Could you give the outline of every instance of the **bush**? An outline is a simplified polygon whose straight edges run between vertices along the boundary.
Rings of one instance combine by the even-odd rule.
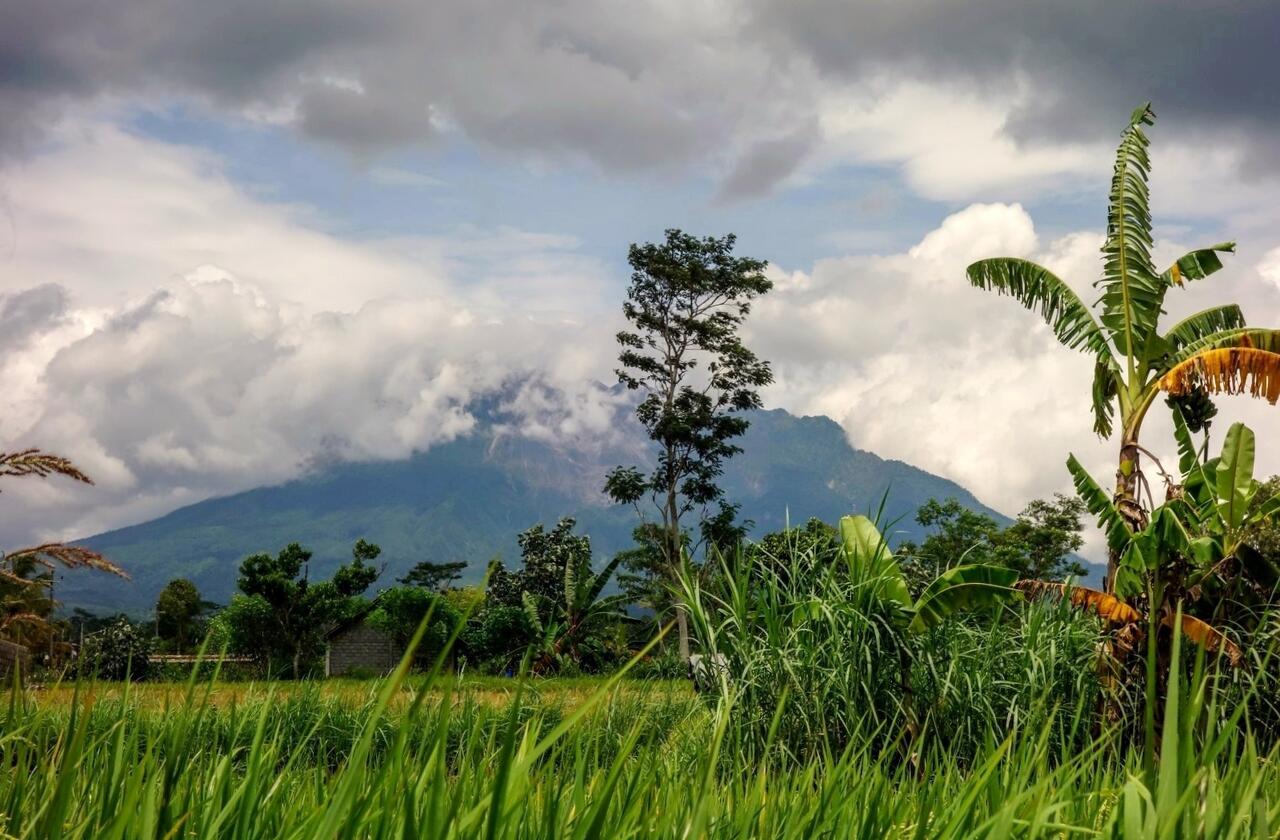
[[[677,650],[661,649],[656,653],[643,659],[635,665],[629,673],[630,676],[641,679],[679,680],[688,678],[690,669],[681,659]]]
[[[400,586],[383,591],[378,597],[376,608],[369,614],[367,621],[370,626],[390,635],[403,645],[410,642],[422,621],[430,614],[430,621],[414,658],[420,663],[431,663],[439,655],[461,618],[451,603],[438,593],[414,586]]]
[[[462,650],[468,661],[480,666],[482,670],[500,673],[518,664],[534,637],[528,619],[523,609],[516,607],[504,606],[488,602],[468,621],[462,635]]]
[[[150,663],[151,639],[126,618],[120,618],[114,624],[86,638],[78,659],[79,670],[82,675],[95,677],[105,680],[122,680],[128,677],[134,680],[146,679]]]
[[[1097,620],[1062,605],[1033,604],[992,617],[955,617],[925,634],[913,634],[904,627],[896,601],[879,596],[870,564],[847,562],[838,545],[797,543],[785,552],[758,551],[742,555],[689,598],[700,652],[725,657],[737,726],[732,733],[749,754],[771,743],[801,761],[857,743],[893,747],[912,726],[926,732],[957,760],[966,761],[981,753],[986,738],[1002,739],[1015,731],[1050,731],[1052,749],[1060,750],[1089,735],[1088,721],[1097,708],[1097,677],[1093,662],[1098,635]]]

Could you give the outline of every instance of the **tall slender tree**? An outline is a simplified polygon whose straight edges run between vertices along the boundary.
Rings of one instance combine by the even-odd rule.
[[[1219,254],[1234,252],[1235,242],[1226,242],[1187,253],[1159,274],[1151,258],[1153,239],[1148,200],[1148,139],[1143,128],[1154,124],[1155,115],[1148,104],[1136,109],[1123,133],[1114,165],[1103,254],[1103,274],[1093,285],[1100,291],[1098,318],[1066,283],[1042,266],[1022,259],[997,258],[978,261],[967,268],[973,286],[1009,295],[1044,317],[1061,343],[1094,357],[1093,406],[1095,432],[1102,438],[1111,438],[1119,412],[1119,452],[1113,501],[1130,533],[1142,530],[1148,519],[1142,493],[1155,505],[1142,472],[1140,434],[1143,421],[1161,390],[1169,393],[1189,418],[1213,416],[1209,395],[1246,393],[1275,403],[1280,396],[1280,331],[1248,328],[1238,304],[1211,307],[1181,320],[1163,333],[1157,328],[1168,290],[1205,278],[1223,268]],[[1106,586],[1111,591],[1123,540],[1111,540]],[[1067,462],[1078,487],[1093,483],[1074,457]]]
[[[735,236],[698,238],[670,228],[663,243],[632,244],[628,254],[633,275],[623,310],[632,328],[619,333],[619,382],[643,394],[635,413],[656,448],[655,464],[647,473],[636,467],[619,467],[608,474],[605,490],[615,501],[638,505],[647,497],[658,515],[662,561],[666,578],[672,582],[686,548],[685,518],[697,511],[702,538],[722,542],[738,508],[726,500],[718,482],[726,460],[741,450],[734,442],[750,425],[741,413],[761,406],[758,389],[772,382],[772,368],[744,345],[738,333],[754,299],[773,288],[764,273],[767,262],[733,255]],[[688,619],[682,603],[676,600],[680,656],[689,659]]]

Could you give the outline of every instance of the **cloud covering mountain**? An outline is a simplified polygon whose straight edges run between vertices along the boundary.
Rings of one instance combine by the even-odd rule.
[[[836,419],[854,445],[945,475],[1004,511],[1070,486],[1061,463],[1074,450],[1102,477],[1112,469],[1110,450],[1088,431],[1089,361],[1059,347],[1033,314],[967,287],[962,268],[975,257],[1012,253],[1045,261],[1091,300],[1113,137],[1135,103],[1156,100],[1153,194],[1160,262],[1190,247],[1237,237],[1241,248],[1224,273],[1170,297],[1170,318],[1215,301],[1238,300],[1253,324],[1280,324],[1280,230],[1272,136],[1280,111],[1273,88],[1275,4],[1247,1],[1223,15],[1205,5],[1130,3],[1120,8],[983,3],[635,3],[185,2],[20,2],[0,31],[0,446],[38,445],[70,455],[99,481],[93,489],[27,481],[3,489],[0,545],[93,532],[149,519],[185,503],[296,477],[318,462],[401,459],[459,439],[474,429],[477,402],[510,399],[509,421],[548,445],[610,446],[620,407],[594,384],[611,382],[627,242],[657,238],[668,224],[711,235],[737,230],[742,252],[772,260],[777,287],[752,314],[747,338],[779,373],[767,404]],[[1226,400],[1223,418],[1275,423],[1267,407]],[[1148,440],[1166,452],[1164,418],[1154,417]],[[1280,452],[1262,450],[1261,470],[1280,471]]]

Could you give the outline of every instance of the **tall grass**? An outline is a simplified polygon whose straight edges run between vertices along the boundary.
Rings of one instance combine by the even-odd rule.
[[[9,836],[48,838],[689,838],[1270,837],[1280,832],[1280,776],[1274,751],[1260,751],[1248,719],[1259,682],[1229,681],[1198,657],[1189,673],[1176,668],[1163,693],[1160,737],[1149,752],[1134,748],[1123,729],[1097,727],[1092,658],[1096,627],[1062,607],[1024,606],[993,621],[956,621],[922,637],[909,637],[860,582],[815,556],[794,556],[778,575],[731,567],[714,586],[691,581],[689,603],[699,641],[727,662],[714,691],[700,696],[616,674],[566,698],[536,680],[515,679],[505,703],[478,699],[471,682],[437,673],[410,677],[411,652],[394,674],[355,692],[311,690],[220,695],[215,681],[196,678],[160,703],[145,702],[127,685],[109,696],[80,684],[61,703],[13,689],[0,718],[0,829]]]
[[[1097,705],[1096,650],[1100,632],[1096,620],[1062,604],[1021,604],[996,616],[988,613],[954,620],[921,636],[907,633],[899,604],[882,596],[868,564],[852,563],[838,547],[799,542],[775,556],[761,551],[721,560],[719,574],[685,575],[686,596],[698,640],[711,659],[724,665],[718,693],[737,707],[731,739],[746,752],[803,761],[861,743],[889,750],[924,733],[958,760],[976,760],[985,743],[1023,729],[1050,730],[1052,749],[1066,753],[1092,739],[1090,711]]]
[[[1241,726],[1204,727],[1207,719],[1227,720],[1213,705],[1212,684],[1205,678],[1169,691],[1160,762],[1148,776],[1138,755],[1102,738],[1061,756],[1049,728],[1013,727],[1003,738],[989,732],[971,756],[958,757],[925,732],[914,761],[889,762],[872,742],[850,741],[842,751],[786,765],[732,754],[731,736],[742,711],[722,700],[708,707],[685,696],[623,684],[604,685],[574,708],[515,696],[504,708],[458,698],[456,684],[418,691],[395,677],[372,686],[367,703],[304,695],[279,703],[268,696],[221,708],[208,705],[201,685],[169,709],[132,707],[129,697],[88,707],[80,700],[54,707],[14,696],[3,717],[0,827],[11,836],[60,838],[191,837],[259,838],[320,837],[938,837],[1272,837],[1280,825],[1280,777],[1272,755],[1260,756]],[[414,695],[391,711],[391,699],[405,690]]]

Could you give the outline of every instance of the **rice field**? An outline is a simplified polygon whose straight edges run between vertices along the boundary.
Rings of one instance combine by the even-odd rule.
[[[912,739],[855,737],[838,750],[816,751],[801,760],[766,742],[749,751],[734,731],[743,717],[733,690],[695,696],[685,684],[628,680],[498,680],[397,674],[384,680],[296,686],[196,682],[180,685],[63,686],[43,691],[11,691],[1,716],[0,828],[7,836],[50,838],[192,838],[873,837],[1271,837],[1280,829],[1280,778],[1274,752],[1260,754],[1247,727],[1218,705],[1209,679],[1171,686],[1163,708],[1165,724],[1154,763],[1106,732],[1063,755],[1055,727],[1015,728],[1000,738],[992,734],[972,756],[959,757],[927,728]]]

